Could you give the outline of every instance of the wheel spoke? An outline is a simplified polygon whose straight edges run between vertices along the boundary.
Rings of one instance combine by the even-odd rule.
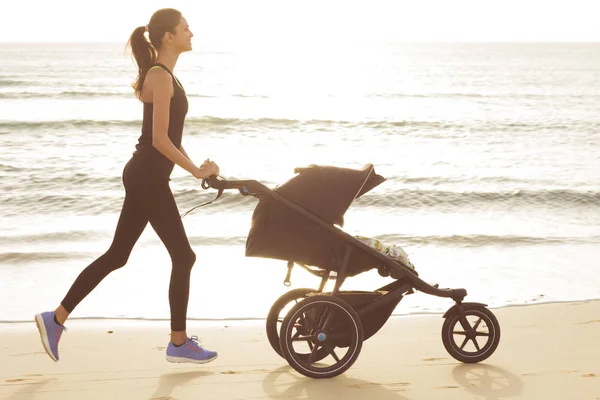
[[[453,334],[462,335],[466,335],[466,332],[464,331],[453,331]]]
[[[477,331],[477,329],[479,325],[482,321],[482,319],[480,316],[478,320],[473,327],[473,330],[476,331]]]
[[[328,312],[322,327],[322,330],[327,330],[327,329],[329,326],[335,315],[335,312],[332,310]],[[325,310],[328,311],[329,309]]]
[[[481,350],[476,339],[477,338],[472,338],[474,339],[470,339],[472,340],[477,351],[480,351]]]
[[[312,341],[312,336],[299,336],[293,335],[296,337],[292,337],[291,341],[294,342],[305,341],[310,343],[311,339]]]
[[[316,358],[317,352],[319,348],[319,347],[318,343],[317,346],[316,344],[312,350],[311,354],[309,355],[308,362],[309,365],[313,363]]]
[[[335,350],[335,346],[333,346],[329,343],[325,343],[325,345],[324,346],[331,356],[338,362],[340,361],[339,357],[337,355],[334,350]]]
[[[333,334],[329,334],[326,336],[330,339],[341,339],[348,338],[352,335],[348,333],[335,333]]]
[[[469,340],[468,337],[465,337],[465,338],[461,346],[460,345],[460,350],[464,350],[465,345],[467,344]]]
[[[466,315],[462,315],[464,316],[459,316],[459,321],[461,325],[465,332],[467,332],[467,336],[468,336],[475,332],[474,331],[469,321],[466,317]]]
[[[490,333],[482,332],[476,332],[476,336],[485,336],[489,337],[490,335]]]

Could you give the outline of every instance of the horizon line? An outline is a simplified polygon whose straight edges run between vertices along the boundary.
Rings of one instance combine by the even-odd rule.
[[[600,44],[600,39],[592,40],[387,40],[358,40],[354,42],[378,42],[392,44],[394,43],[399,44]],[[0,41],[0,45],[19,45],[42,44],[127,44],[127,39],[120,41],[63,41],[59,40],[55,41]],[[221,45],[226,44],[216,42],[208,45]],[[239,45],[245,45],[241,41]],[[232,43],[229,41],[228,45]]]

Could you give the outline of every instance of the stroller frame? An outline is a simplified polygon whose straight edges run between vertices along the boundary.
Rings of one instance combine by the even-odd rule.
[[[481,303],[463,301],[467,294],[465,289],[439,288],[420,279],[416,271],[377,251],[341,229],[329,223],[285,196],[255,180],[228,180],[213,176],[202,181],[202,187],[206,189],[213,188],[218,190],[217,199],[225,190],[234,189],[244,196],[269,196],[310,220],[344,241],[345,245],[343,260],[337,275],[333,278],[330,269],[314,268],[292,261],[287,261],[288,271],[284,284],[289,285],[289,280],[293,266],[298,265],[314,275],[321,278],[319,288],[309,295],[299,297],[303,300],[290,310],[283,321],[280,338],[281,351],[271,342],[274,349],[288,361],[291,366],[303,375],[315,378],[329,378],[341,374],[354,363],[362,346],[363,337],[362,326],[357,331],[357,339],[353,342],[355,347],[350,360],[338,360],[339,368],[330,368],[323,372],[310,365],[322,358],[315,354],[317,347],[316,343],[311,355],[295,354],[291,346],[292,338],[284,336],[284,330],[298,325],[301,320],[289,320],[296,309],[303,304],[305,309],[312,307],[307,301],[314,303],[326,303],[334,308],[338,307],[337,315],[347,313],[349,320],[361,319],[373,312],[394,302],[389,313],[405,295],[414,293],[414,290],[439,297],[452,299],[456,303],[443,314],[444,324],[442,331],[442,340],[447,351],[457,360],[469,363],[482,361],[487,358],[495,351],[500,339],[500,328],[497,320],[485,304]],[[351,254],[356,251],[365,252],[388,270],[394,281],[374,291],[383,294],[355,309],[342,300],[344,292],[340,290],[345,280]],[[490,342],[480,349],[476,341],[477,336],[488,336]],[[327,281],[335,279],[334,287],[331,293],[324,295],[323,291]],[[467,340],[472,340],[477,348],[476,352],[466,352],[464,347]],[[464,335],[465,339],[461,347],[454,343],[452,337],[457,334]],[[489,331],[486,335],[477,331],[482,319]],[[480,320],[474,324],[467,317],[476,317]],[[321,317],[326,325],[331,317]],[[459,332],[455,331],[455,325],[464,330]],[[388,314],[380,324],[387,322]]]

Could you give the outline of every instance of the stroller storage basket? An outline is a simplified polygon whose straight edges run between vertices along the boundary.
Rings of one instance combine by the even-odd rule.
[[[362,308],[385,295],[385,292],[375,291],[341,291],[336,295],[353,307],[359,314],[363,327],[364,340],[368,339],[380,330],[387,321],[396,307],[402,298],[397,298],[384,305],[379,307],[364,314],[359,313]],[[341,343],[339,347],[344,347],[345,343]]]

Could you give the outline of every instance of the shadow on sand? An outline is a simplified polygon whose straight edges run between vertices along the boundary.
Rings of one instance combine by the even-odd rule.
[[[273,371],[267,375],[263,381],[263,390],[270,398],[285,398],[289,399],[302,398],[313,400],[321,400],[333,397],[346,400],[363,400],[367,399],[388,400],[409,400],[397,393],[408,390],[408,383],[398,383],[396,390],[390,389],[394,384],[386,384],[384,388],[379,384],[357,379],[347,378],[343,375],[330,379],[313,379],[302,376],[288,366],[284,366]]]
[[[468,392],[478,396],[484,396],[486,400],[498,400],[518,396],[522,394],[523,388],[523,383],[519,377],[504,369],[498,367],[479,363],[481,364],[460,364],[455,367],[452,372],[454,380]]]
[[[171,395],[175,388],[182,386],[191,381],[197,378],[215,374],[210,371],[190,371],[188,372],[175,372],[164,374],[160,376],[158,386],[153,395],[149,396],[151,400],[176,400]]]

